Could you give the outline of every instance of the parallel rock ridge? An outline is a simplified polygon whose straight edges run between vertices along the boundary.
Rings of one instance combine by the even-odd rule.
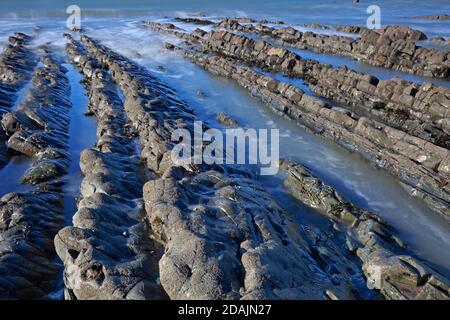
[[[412,253],[386,222],[376,213],[359,208],[301,164],[282,159],[279,191],[302,210],[325,214],[318,223],[304,224],[309,218],[284,207],[252,167],[244,165],[210,165],[175,161],[172,155],[176,142],[172,140],[172,133],[179,128],[194,133],[194,120],[202,120],[177,93],[141,65],[82,33],[79,42],[66,33],[68,61],[80,72],[89,101],[87,114],[96,117],[97,138],[96,145],[81,152],[79,164],[83,178],[72,225],[64,227],[65,181],[70,162],[69,134],[71,109],[71,86],[62,59],[52,45],[33,46],[28,35],[17,33],[11,36],[0,59],[0,170],[17,153],[32,161],[22,178],[26,191],[9,193],[0,197],[0,299],[53,299],[62,293],[63,279],[65,299],[115,299],[119,300],[174,299],[450,299],[450,281]],[[166,49],[175,50],[212,74],[231,78],[274,110],[308,129],[362,155],[373,163],[396,176],[407,188],[437,212],[450,217],[450,90],[429,83],[417,84],[397,78],[384,80],[343,67],[338,69],[290,52],[285,46],[349,56],[375,65],[437,78],[449,78],[449,53],[416,45],[426,35],[407,27],[388,27],[375,31],[355,26],[329,26],[313,24],[305,27],[354,33],[348,36],[332,36],[271,26],[283,22],[242,18],[227,18],[217,23],[201,18],[176,18],[177,22],[209,26],[233,31],[186,31],[170,23],[144,22],[147,27],[184,39],[179,46],[165,43]],[[312,93],[287,82],[276,80],[274,73],[302,79]],[[221,111],[216,118],[225,127],[238,127],[239,123]],[[254,40],[260,36],[271,37],[282,45],[277,46],[268,41]],[[429,19],[447,19],[440,15]]]
[[[55,290],[60,269],[55,260],[53,238],[63,224],[63,209],[60,178],[68,165],[67,148],[67,129],[69,125],[70,89],[64,68],[47,48],[42,48],[41,67],[37,68],[33,77],[33,88],[29,90],[28,98],[18,108],[17,112],[5,114],[2,120],[2,126],[10,137],[8,141],[9,148],[35,159],[32,165],[23,178],[24,182],[29,182],[39,184],[38,188],[29,192],[5,194],[0,200],[0,299],[30,299],[45,298]]]
[[[405,26],[388,26],[379,30],[372,30],[363,28],[359,31],[361,37],[356,39],[338,35],[327,35],[310,32],[302,32],[290,27],[280,29],[259,24],[255,25],[251,24],[243,25],[233,19],[224,19],[215,25],[216,28],[221,28],[235,31],[250,32],[269,36],[288,46],[320,52],[344,55],[375,66],[379,66],[429,77],[450,78],[450,60],[448,52],[432,48],[424,48],[417,45],[415,41],[427,39],[426,35],[419,31]],[[345,28],[334,28],[340,31],[346,31]]]
[[[171,141],[165,128],[170,125],[175,128],[179,126],[192,130],[193,113],[188,106],[177,98],[174,91],[162,84],[141,67],[83,35],[82,40],[89,55],[96,59],[105,68],[109,69],[112,78],[119,86],[125,99],[124,106],[129,120],[139,134],[143,148],[142,156],[147,160],[147,166],[155,176],[144,185],[144,200],[152,235],[164,246],[165,251],[159,262],[160,283],[171,299],[304,299],[357,298],[362,296],[350,281],[348,274],[351,263],[339,264],[339,253],[327,250],[332,257],[327,260],[313,253],[302,233],[303,228],[294,221],[259,184],[254,173],[244,168],[234,168],[230,166],[177,166],[170,161]],[[72,261],[66,253],[62,253],[67,273],[71,274]],[[83,238],[73,240],[70,246],[86,246]],[[84,282],[74,275],[72,288]],[[98,268],[93,277],[104,271]],[[58,235],[64,240],[64,231]],[[75,254],[72,258],[78,260],[79,256]]]
[[[247,37],[227,33],[213,32],[203,36],[205,37],[204,45],[210,50],[280,72],[286,75],[303,78],[309,85],[312,91],[317,94],[333,100],[339,103],[343,103],[353,106],[357,109],[362,107],[388,125],[404,131],[445,148],[450,148],[449,106],[450,102],[450,90],[446,88],[436,87],[428,83],[420,85],[399,79],[387,80],[379,80],[372,76],[354,71],[344,67],[336,69],[312,60],[306,60],[297,55],[282,48],[272,46],[264,41],[255,41]]]
[[[65,174],[69,163],[69,157],[67,153],[68,145],[68,130],[70,122],[70,112],[71,104],[69,96],[70,86],[65,74],[67,71],[58,60],[54,58],[47,48],[41,48],[42,52],[41,61],[43,67],[36,68],[33,78],[33,86],[28,92],[27,97],[15,112],[6,113],[1,122],[4,129],[9,138],[7,144],[10,149],[35,159],[31,167],[22,178],[23,182],[35,184],[52,180]]]
[[[345,147],[359,152],[379,166],[385,168],[414,190],[413,194],[422,198],[436,211],[449,216],[450,188],[448,184],[450,170],[450,155],[448,150],[369,118],[359,116],[346,109],[329,106],[319,99],[308,95],[295,86],[275,80],[239,63],[235,59],[243,60],[251,65],[262,64],[273,69],[280,70],[280,66],[293,61],[303,74],[309,75],[304,77],[310,81],[309,74],[320,74],[322,72],[305,71],[317,69],[317,63],[310,67],[307,62],[281,48],[276,48],[264,42],[256,42],[243,36],[234,35],[227,32],[212,32],[208,33],[198,31],[188,35],[192,41],[200,45],[200,49],[184,50],[185,54],[195,62],[213,73],[232,78],[276,109],[322,135],[332,138]],[[186,33],[171,32],[176,35],[187,39]],[[204,54],[205,48],[214,53]],[[234,58],[228,59],[221,56]],[[342,89],[339,93],[346,92]],[[329,80],[324,77],[323,81]]]
[[[118,84],[125,98],[124,105],[127,116],[133,127],[139,134],[140,143],[142,147],[141,155],[151,170],[162,175],[171,164],[170,151],[174,144],[171,140],[171,133],[178,128],[186,128],[192,130],[193,122],[195,118],[192,112],[185,103],[177,98],[174,90],[166,86],[153,76],[144,68],[102,46],[90,38],[83,36],[82,41],[89,53],[98,60],[100,64],[108,68],[114,81]]]
[[[22,33],[15,33],[14,35],[9,37],[8,42],[0,58],[0,118],[7,112],[11,110],[17,98],[17,92],[23,87],[25,82],[29,80],[33,66],[35,65],[34,56],[31,49],[27,46],[31,40],[31,37]],[[0,169],[9,162],[6,145],[7,138],[3,129],[4,128],[0,128]]]
[[[341,104],[345,104],[351,106],[361,114],[367,114],[390,126],[445,148],[450,148],[450,123],[449,118],[450,90],[427,83],[420,85],[397,78],[390,80],[380,80],[373,76],[351,70],[345,67],[337,69],[310,59],[305,59],[283,48],[273,46],[262,40],[255,41],[245,36],[236,35],[228,32],[211,32],[207,33],[198,29],[191,34],[170,28],[165,25],[149,22],[147,26],[157,31],[164,31],[186,40],[199,43],[211,51],[245,61],[250,64],[259,66],[275,72],[281,72],[285,75],[304,79],[307,83],[312,92]]]
[[[73,218],[73,226],[62,229],[55,238],[56,249],[65,266],[64,278],[66,289],[66,299],[164,299],[166,295],[158,283],[158,271],[155,246],[149,236],[142,199],[142,179],[139,158],[131,155],[136,151],[137,146],[126,130],[126,119],[117,90],[108,73],[100,68],[97,62],[86,53],[80,43],[69,39],[67,51],[71,61],[82,72],[89,91],[89,110],[96,116],[98,128],[96,148],[84,150],[81,155],[80,165],[84,178],[82,182],[78,209]]]

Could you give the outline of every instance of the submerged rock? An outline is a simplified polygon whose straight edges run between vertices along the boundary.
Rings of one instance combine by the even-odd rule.
[[[235,120],[229,116],[222,112],[220,112],[216,117],[217,120],[223,124],[227,125],[228,126],[237,126],[237,124],[236,120]]]
[[[176,170],[172,170],[159,179],[147,183],[144,188],[144,199],[152,228],[167,250],[160,261],[161,282],[171,299],[327,299],[326,293],[328,289],[341,299],[353,299],[357,297],[346,277],[344,268],[340,269],[339,264],[332,264],[333,259],[317,261],[312,255],[299,225],[292,220],[289,216],[255,180],[251,175],[243,174],[238,171],[226,173],[214,170],[188,174]],[[334,270],[340,280],[334,284],[330,270]]]

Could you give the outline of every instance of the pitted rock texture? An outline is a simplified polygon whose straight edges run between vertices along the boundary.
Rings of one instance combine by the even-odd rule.
[[[161,178],[147,182],[144,188],[144,200],[152,228],[166,249],[160,261],[161,282],[171,299],[329,299],[329,292],[341,299],[353,299],[358,297],[357,291],[352,289],[346,277],[342,277],[348,270],[330,257],[329,249],[323,248],[323,256],[315,257],[302,232],[302,227],[293,221],[289,216],[255,180],[250,173],[210,170],[201,172],[187,173],[182,170],[175,169],[168,172]]]
[[[163,116],[169,120],[176,116],[178,121],[173,124],[192,131],[193,114],[189,107],[178,99],[172,90],[164,86],[146,71],[88,37],[82,37],[83,42],[89,54],[99,60],[103,66],[110,68],[112,77],[123,91],[125,108],[129,120],[140,136],[141,142],[150,154],[161,153],[160,164],[147,161],[147,167],[155,174],[144,186],[145,206],[153,237],[164,246],[164,253],[159,262],[160,282],[171,299],[206,299],[221,298],[225,299],[280,298],[294,299],[307,298],[327,299],[334,298],[351,299],[361,297],[362,293],[355,289],[348,274],[349,263],[339,263],[343,259],[331,249],[322,244],[323,256],[310,247],[300,225],[293,220],[260,185],[252,171],[224,166],[214,166],[185,164],[179,166],[169,161],[172,146],[168,136],[149,134],[145,126],[150,123],[150,129],[162,133],[166,124],[158,119]],[[157,93],[159,104],[144,102]],[[166,114],[166,110],[172,103],[174,112]],[[144,101],[136,105],[137,96]],[[163,101],[168,107],[162,108]]]
[[[268,104],[275,110],[284,114],[304,125],[314,132],[334,140],[346,148],[359,152],[365,157],[379,166],[386,169],[412,188],[412,193],[419,196],[436,211],[445,215],[450,215],[448,207],[450,200],[449,187],[447,183],[449,173],[448,169],[449,151],[368,118],[359,116],[345,109],[329,106],[318,98],[307,95],[300,89],[292,85],[278,81],[237,63],[231,59],[189,50],[183,50],[184,54],[197,64],[215,74],[232,78],[245,88]]]
[[[126,120],[122,102],[108,72],[99,68],[99,64],[87,54],[80,43],[69,39],[67,50],[71,61],[83,73],[85,82],[89,90],[89,110],[95,114],[98,126],[96,148],[84,150],[81,155],[80,165],[84,178],[81,185],[81,198],[78,204],[78,210],[73,218],[73,226],[62,229],[55,238],[56,249],[65,266],[64,277],[67,299],[166,299],[166,295],[158,282],[158,257],[160,250],[151,239],[143,208],[142,191],[143,181],[141,164],[136,152],[137,146],[126,130]]]
[[[10,111],[16,101],[18,92],[30,78],[32,69],[35,64],[34,60],[35,56],[28,45],[32,38],[27,35],[22,33],[15,33],[13,36],[9,37],[8,42],[0,58],[0,118],[4,117],[4,114]],[[6,144],[7,136],[2,128],[0,126],[0,169],[9,162],[8,152]]]

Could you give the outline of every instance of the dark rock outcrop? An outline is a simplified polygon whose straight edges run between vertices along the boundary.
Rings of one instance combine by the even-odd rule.
[[[157,260],[161,250],[150,238],[143,205],[142,194],[143,178],[141,174],[142,170],[139,158],[135,153],[137,146],[127,129],[123,105],[116,88],[108,73],[100,68],[98,63],[85,52],[81,44],[70,39],[66,47],[71,61],[83,73],[85,83],[89,90],[89,110],[96,116],[98,128],[96,148],[84,150],[81,155],[80,165],[84,178],[81,185],[80,198],[77,211],[73,218],[73,225],[60,230],[55,239],[56,249],[65,266],[64,279],[67,299],[163,299],[167,297],[158,282],[158,273]]]
[[[308,95],[298,88],[292,85],[278,81],[239,64],[232,60],[215,55],[206,54],[202,52],[184,51],[186,56],[212,73],[232,78],[256,96],[260,98],[271,106],[277,111],[287,115],[299,123],[319,134],[332,139],[347,148],[358,152],[378,166],[386,169],[412,188],[411,193],[420,197],[436,211],[446,215],[450,214],[449,210],[450,196],[447,182],[449,173],[448,159],[449,151],[439,147],[401,131],[365,117],[361,117],[345,109],[330,106],[319,99]]]
[[[35,69],[32,88],[27,98],[14,113],[7,113],[3,116],[2,125],[9,137],[8,147],[34,159],[32,166],[26,172],[22,181],[40,185],[34,191],[6,194],[0,201],[0,299],[35,299],[48,298],[57,288],[60,268],[56,262],[53,238],[64,223],[63,208],[62,181],[58,180],[65,172],[69,162],[67,151],[67,132],[69,124],[70,90],[65,70],[46,48],[41,48],[42,54],[41,61],[43,66]]]
[[[9,37],[8,42],[0,58],[0,120],[4,115],[5,113],[11,111],[17,98],[17,94],[19,91],[30,78],[32,69],[35,64],[33,51],[27,46],[32,38],[22,33],[15,33],[13,36]],[[0,169],[9,162],[6,143],[7,137],[3,129],[0,126]]]
[[[142,154],[153,176],[144,186],[145,206],[153,237],[164,246],[165,251],[159,262],[161,284],[170,298],[199,299],[305,299],[356,298],[360,295],[351,283],[347,274],[350,263],[338,263],[343,259],[339,253],[325,247],[313,251],[302,232],[302,227],[287,214],[258,182],[254,173],[244,168],[216,165],[197,165],[192,162],[180,164],[173,163],[170,155],[173,144],[166,129],[184,128],[192,132],[192,121],[195,116],[187,105],[176,97],[175,92],[160,82],[141,67],[86,36],[81,39],[88,53],[111,71],[111,75],[123,93],[125,110],[129,120],[140,137],[143,149]]]
[[[62,198],[59,192],[47,191],[36,191],[28,193],[10,193],[3,196],[0,200],[0,299],[35,299],[44,298],[56,289],[58,273],[60,269],[54,261],[55,253],[53,242],[53,237],[63,225],[63,217]]]
[[[70,122],[70,110],[71,106],[70,95],[70,86],[65,73],[67,71],[48,49],[49,48],[41,48],[42,54],[41,61],[43,66],[36,69],[32,80],[33,86],[28,93],[27,97],[14,113],[6,113],[2,120],[2,126],[9,136],[7,144],[10,149],[33,158],[34,162],[22,178],[23,182],[35,184],[59,178],[64,175],[69,164],[69,160],[67,152],[68,144],[68,130]]]
[[[348,201],[331,187],[313,175],[311,171],[301,165],[285,162],[282,166],[289,173],[284,183],[294,196],[304,203],[323,212],[336,221],[344,221],[348,227],[347,233],[348,243],[352,243],[348,250],[354,251],[363,263],[362,268],[367,278],[367,287],[379,290],[387,299],[404,300],[441,299],[446,300],[450,299],[450,293],[449,280],[409,254],[403,243],[394,234],[392,228],[387,224],[375,213],[364,211]]]
[[[269,27],[261,24],[255,25],[243,25],[232,19],[225,19],[215,25],[215,27],[234,31],[255,33],[273,38],[283,45],[320,52],[348,56],[363,62],[373,65],[430,77],[445,78],[450,78],[450,60],[447,52],[431,48],[417,46],[416,41],[426,39],[426,35],[419,31],[405,26],[388,26],[379,30],[361,29],[359,38],[354,38],[338,35],[328,35],[311,32],[301,32],[291,27],[281,28]],[[338,31],[346,31],[341,26]],[[348,31],[357,31],[353,27]]]
[[[215,23],[209,20],[196,18],[184,18],[178,17],[174,19],[176,20],[175,21],[186,23],[194,24],[199,25],[211,25]]]

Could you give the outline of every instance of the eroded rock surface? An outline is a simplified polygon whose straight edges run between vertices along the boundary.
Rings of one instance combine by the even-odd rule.
[[[7,144],[9,148],[34,159],[33,163],[22,178],[23,182],[27,183],[36,184],[58,178],[65,174],[69,163],[69,158],[67,153],[68,143],[68,130],[70,122],[70,110],[71,106],[70,95],[70,85],[65,74],[67,71],[62,64],[51,52],[49,48],[42,47],[41,61],[43,66],[35,69],[32,81],[33,86],[28,93],[27,97],[15,112],[7,113],[3,116],[2,126],[9,137]]]
[[[450,281],[420,261],[409,254],[403,243],[394,234],[392,227],[387,224],[375,213],[362,210],[347,200],[330,186],[314,176],[312,172],[302,165],[285,162],[282,166],[288,173],[285,184],[291,194],[304,203],[330,216],[333,220],[345,222],[348,226],[347,236],[350,250],[356,253],[363,263],[362,268],[367,278],[367,287],[377,289],[388,299],[450,299]]]
[[[58,180],[65,172],[69,160],[66,151],[69,120],[70,100],[70,88],[61,63],[53,58],[51,53],[43,47],[41,61],[43,66],[35,69],[32,88],[25,101],[19,106],[17,111],[4,114],[2,120],[2,126],[9,137],[8,147],[34,159],[32,166],[26,171],[23,181],[40,185],[35,190],[27,192],[6,194],[0,200],[0,299],[33,299],[48,298],[57,289],[60,266],[56,263],[53,239],[58,230],[63,226],[63,216],[62,181]]]
[[[319,134],[331,138],[348,149],[357,151],[377,165],[386,169],[412,188],[412,193],[420,197],[435,210],[446,215],[450,214],[448,207],[449,202],[448,166],[449,153],[447,149],[441,148],[418,138],[409,135],[404,132],[365,117],[361,117],[345,109],[330,106],[318,98],[305,94],[302,90],[290,84],[281,82],[224,57],[188,50],[184,50],[185,55],[199,65],[213,73],[234,79],[242,86],[246,88],[254,95],[260,98],[278,112],[285,114]]]
[[[53,242],[53,237],[63,225],[63,215],[62,200],[59,192],[49,191],[35,191],[28,193],[10,193],[3,196],[0,200],[0,299],[34,299],[43,298],[56,289],[58,273],[60,269],[54,261],[55,253]]]
[[[221,166],[194,165],[190,163],[175,164],[169,159],[172,146],[166,127],[192,129],[193,113],[187,105],[176,97],[175,92],[162,84],[145,70],[88,37],[81,38],[89,54],[111,70],[111,75],[123,92],[125,109],[130,121],[140,137],[147,166],[155,175],[144,186],[145,206],[153,235],[164,247],[165,251],[159,262],[160,282],[171,299],[277,299],[281,298],[294,299],[310,298],[323,299],[337,298],[352,299],[361,296],[346,274],[348,263],[339,263],[331,258],[327,259],[310,248],[302,227],[287,214],[259,184],[254,173],[246,169]],[[330,247],[328,255],[334,256]]]
[[[427,83],[420,85],[398,78],[394,78],[390,80],[381,80],[370,75],[351,70],[346,67],[334,68],[329,65],[320,63],[314,60],[305,59],[281,47],[276,47],[262,40],[254,40],[242,35],[238,35],[227,32],[206,32],[198,29],[191,33],[166,29],[163,25],[156,23],[149,23],[145,25],[155,30],[167,32],[188,41],[196,44],[207,50],[244,61],[248,64],[258,66],[274,72],[280,72],[287,76],[301,78],[305,80],[312,92],[341,104],[348,105],[361,115],[368,114],[375,119],[385,124],[447,149],[450,147],[450,129],[448,120],[450,100],[450,90]]]
[[[420,47],[415,42],[428,38],[420,31],[404,26],[388,26],[379,30],[372,30],[364,28],[356,29],[351,27],[347,28],[334,28],[339,31],[357,31],[361,34],[359,38],[355,38],[338,35],[327,35],[310,32],[302,32],[291,27],[281,28],[275,28],[259,24],[255,25],[249,24],[243,25],[233,19],[225,19],[215,25],[215,27],[235,31],[256,33],[262,35],[269,36],[277,40],[282,44],[302,49],[312,50],[318,52],[337,54],[351,57],[360,61],[373,65],[430,77],[445,78],[450,78],[450,66],[449,53],[438,49]]]
[[[98,128],[96,148],[83,150],[80,159],[80,165],[84,178],[81,185],[78,209],[73,218],[73,226],[62,229],[55,238],[56,249],[65,266],[64,277],[67,299],[163,299],[167,296],[159,284],[157,260],[161,250],[150,237],[149,227],[146,222],[142,196],[143,176],[139,158],[136,154],[137,146],[127,129],[125,116],[122,102],[108,72],[99,68],[99,64],[86,53],[80,43],[70,40],[66,48],[72,63],[83,73],[85,82],[89,90],[89,110],[96,116]]]
[[[360,73],[344,67],[336,69],[313,60],[306,60],[280,47],[275,47],[263,41],[255,41],[249,38],[228,33],[211,32],[205,35],[203,43],[209,49],[216,52],[255,64],[286,75],[304,78],[314,93],[337,102],[353,106],[358,109],[362,107],[386,124],[438,145],[446,148],[450,147],[448,119],[450,100],[450,91],[446,88],[434,86],[428,83],[419,85],[397,78],[390,80],[380,80],[372,76]]]
[[[0,120],[4,114],[10,111],[16,101],[18,92],[31,77],[31,70],[35,64],[33,51],[28,46],[28,45],[32,38],[27,35],[22,33],[15,33],[13,36],[9,37],[8,42],[0,58]],[[7,137],[3,129],[0,126],[0,169],[9,162],[6,143]]]

